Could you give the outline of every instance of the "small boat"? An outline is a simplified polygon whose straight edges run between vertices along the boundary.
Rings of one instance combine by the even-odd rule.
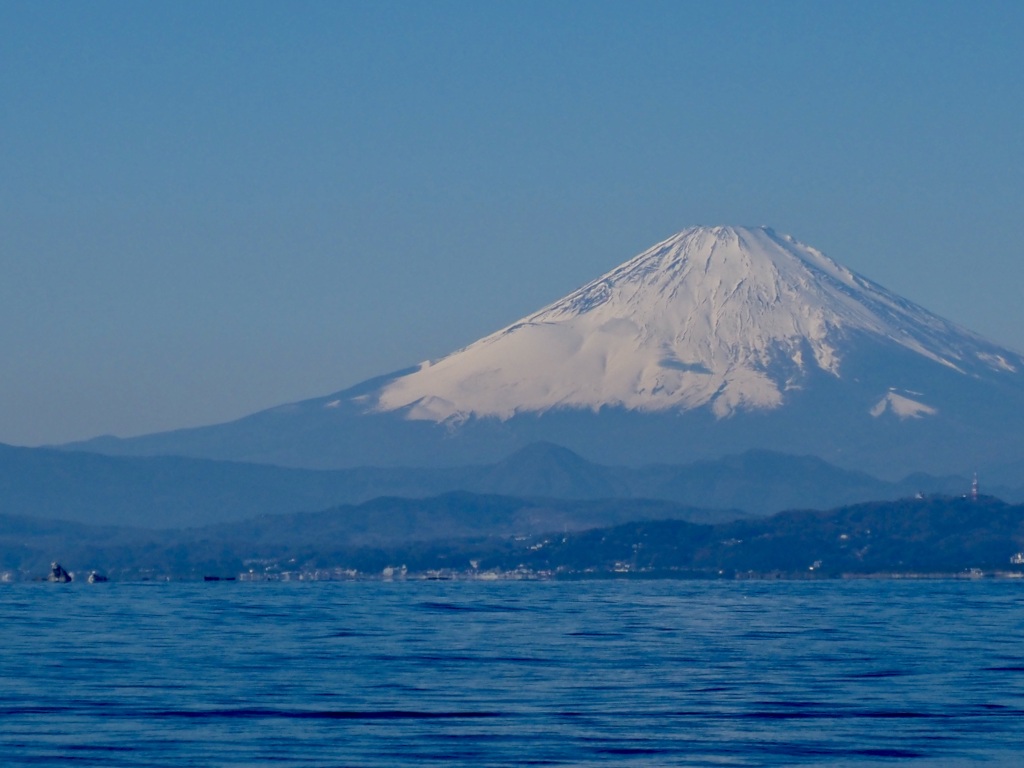
[[[51,564],[51,571],[47,579],[49,582],[64,583],[70,583],[73,579],[72,575],[68,572],[57,562],[53,561]]]

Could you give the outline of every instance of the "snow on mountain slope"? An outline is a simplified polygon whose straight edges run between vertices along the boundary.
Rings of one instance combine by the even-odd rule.
[[[508,419],[519,413],[541,413],[555,408],[599,409],[607,406],[639,411],[690,410],[707,406],[719,418],[741,411],[777,408],[817,370],[841,380],[846,350],[858,337],[903,347],[954,372],[973,377],[1024,370],[1024,359],[942,319],[832,261],[821,252],[767,228],[695,227],[674,235],[561,300],[461,350],[397,378],[363,402],[379,413],[404,409],[409,419],[456,423],[472,416]],[[902,418],[932,415],[937,411],[925,403],[880,391],[874,417],[888,410]]]

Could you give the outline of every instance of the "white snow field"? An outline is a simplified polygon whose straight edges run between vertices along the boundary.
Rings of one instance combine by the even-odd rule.
[[[895,344],[964,375],[976,375],[980,370],[1014,372],[1024,364],[1019,356],[941,318],[841,266],[817,250],[769,228],[693,227],[674,235],[557,302],[440,360],[422,363],[416,371],[391,381],[370,403],[378,413],[406,409],[408,419],[456,423],[473,416],[508,419],[517,414],[569,407],[595,410],[609,406],[641,411],[688,410],[708,406],[719,419],[740,411],[778,408],[786,402],[787,392],[802,387],[811,368],[842,379],[846,347],[862,333]],[[937,410],[923,402],[882,390],[870,415],[890,412],[902,419],[933,415]]]

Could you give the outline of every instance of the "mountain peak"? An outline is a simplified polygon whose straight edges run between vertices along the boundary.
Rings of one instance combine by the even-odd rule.
[[[543,412],[551,409],[620,407],[638,411],[688,410],[708,406],[719,419],[742,410],[775,409],[815,371],[842,378],[845,350],[858,335],[900,347],[957,372],[974,374],[978,369],[1013,372],[1024,366],[1024,359],[946,321],[840,265],[815,249],[767,227],[714,226],[686,228],[545,308],[439,361],[423,363],[413,372],[395,379],[379,393],[376,411],[406,410],[408,418],[443,422],[484,415],[505,420],[520,412]]]
[[[274,408],[230,423],[120,441],[102,440],[86,448],[108,453],[184,455],[322,468],[366,465],[448,466],[493,461],[540,440],[558,444],[605,465],[695,461],[756,448],[818,456],[836,464],[892,477],[920,470],[949,473],[1018,459],[1024,451],[1024,359],[892,293],[793,238],[766,227],[693,227],[671,236],[559,300],[446,357],[379,377],[330,395]],[[542,469],[546,489],[575,494],[601,487],[600,480],[579,456],[541,444],[495,466],[495,486],[515,490],[520,470]]]
[[[806,287],[810,276],[850,287],[856,287],[856,277],[817,251],[801,245],[791,238],[778,236],[771,229],[724,226],[689,228],[663,241],[566,297],[525,320],[530,321],[558,320],[563,313],[578,314],[594,309],[611,300],[617,289],[627,308],[649,315],[674,305],[691,310],[714,299],[720,288],[727,290],[720,300],[734,305],[746,300],[776,304],[787,292],[797,292]]]

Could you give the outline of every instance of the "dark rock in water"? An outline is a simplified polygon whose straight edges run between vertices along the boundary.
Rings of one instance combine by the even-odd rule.
[[[65,570],[58,562],[55,561],[51,563],[51,571],[48,577],[48,581],[60,583],[66,583],[71,582],[73,578],[70,573]]]
[[[109,581],[108,577],[101,574],[94,570],[90,572],[90,573],[87,579],[88,583],[92,584],[95,583],[100,583]]]

